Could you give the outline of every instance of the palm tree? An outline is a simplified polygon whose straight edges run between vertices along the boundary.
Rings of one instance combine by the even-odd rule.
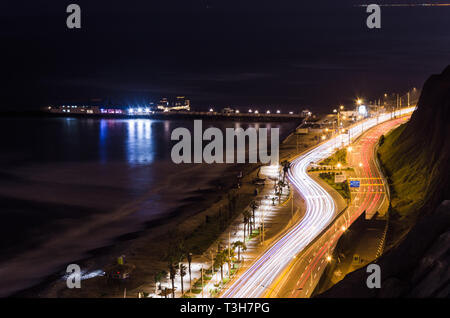
[[[235,241],[233,244],[233,249],[238,248],[238,260],[240,263],[240,256],[241,248],[243,252],[244,251],[247,249],[245,243],[241,241]]]
[[[169,272],[170,278],[172,282],[172,295],[174,299],[175,297],[175,288],[174,283],[175,277],[177,273],[177,269],[173,262],[169,262]]]
[[[244,231],[244,240],[245,242],[246,234],[246,229],[248,220],[246,214],[245,216],[245,212],[243,212],[243,219],[244,229],[243,227]]]
[[[231,265],[234,260],[235,262],[235,254],[234,250],[230,248],[229,250],[228,248],[222,251],[224,258],[225,262],[228,264],[229,276],[230,278],[231,274]]]
[[[192,289],[192,285],[191,270],[192,257],[192,253],[188,253],[187,256],[188,263],[189,277],[189,288]]]
[[[258,207],[257,203],[255,203],[257,202],[253,200],[250,204],[250,207],[252,211],[253,223],[254,225],[255,223],[255,211]]]
[[[220,267],[221,271],[221,280],[223,280],[223,266],[225,262],[225,258],[223,253],[222,252],[218,252],[220,253],[217,253],[215,259],[214,266],[216,266]]]
[[[158,285],[157,287],[158,283],[159,283],[161,291],[162,291],[161,285],[162,280],[167,278],[167,272],[163,270],[163,271],[158,272],[155,276],[155,293],[157,296]],[[162,296],[162,292],[161,293],[161,298]]]
[[[281,164],[283,168],[283,183],[285,182],[285,178],[287,173],[289,170],[290,166],[290,162],[286,160],[285,160],[281,162]]]
[[[183,281],[184,277],[186,274],[186,269],[187,271],[186,265],[185,265],[181,263],[179,263],[179,273],[181,280],[181,291],[183,296],[184,294],[184,285]]]
[[[251,219],[252,215],[250,211],[246,210],[245,209],[243,213],[244,217],[244,223],[248,224],[248,232],[249,236],[251,235],[252,231],[252,226]],[[245,226],[244,228],[244,238],[245,236]]]

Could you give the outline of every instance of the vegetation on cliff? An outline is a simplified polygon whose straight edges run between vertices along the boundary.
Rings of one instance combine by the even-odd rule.
[[[450,70],[450,65],[441,74],[431,76],[424,85],[418,105],[409,122],[395,129],[380,142],[379,155],[390,184],[391,194],[391,223],[388,235],[390,239],[390,249],[375,262],[381,267],[381,289],[369,289],[366,284],[367,269],[363,268],[347,275],[343,280],[318,297],[450,297],[450,284],[447,278],[450,265],[450,229],[450,152]]]

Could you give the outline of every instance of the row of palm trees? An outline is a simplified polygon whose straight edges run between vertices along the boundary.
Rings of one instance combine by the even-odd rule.
[[[247,236],[246,234],[247,232],[249,237],[253,231],[254,230],[256,221],[255,216],[255,212],[258,207],[256,201],[252,201],[250,204],[250,210],[244,210],[242,214],[243,218],[244,230],[244,242]]]
[[[188,266],[182,263],[185,254],[181,254],[178,262],[174,256],[169,257],[168,266],[168,271],[163,270],[155,274],[155,288],[156,286],[155,294],[157,294],[158,286],[161,291],[161,296],[167,297],[168,293],[167,290],[162,291],[161,286],[162,282],[169,278],[172,286],[171,291],[172,297],[175,298],[175,279],[178,274],[180,277],[182,295],[184,295],[184,277],[189,273],[189,285],[192,289],[192,272],[191,268],[192,258],[192,253],[187,253],[186,258],[188,262]],[[236,260],[235,250],[238,249],[238,257],[237,261],[240,262],[241,258],[241,251],[245,251],[247,248],[244,242],[240,241],[235,241],[231,246],[231,248],[219,249],[215,257],[213,266],[216,268],[220,268],[221,274],[221,278],[223,281],[223,266],[228,263],[229,276],[233,264]]]
[[[161,282],[169,277],[171,281],[172,287],[171,293],[173,298],[175,297],[175,279],[178,274],[180,277],[182,294],[184,294],[184,278],[189,272],[189,285],[192,289],[192,273],[191,269],[192,253],[187,253],[182,241],[175,246],[171,246],[170,250],[172,254],[168,258],[168,271],[162,270],[155,275],[155,285],[161,287]],[[237,262],[241,262],[241,252],[246,250],[245,240],[248,234],[249,238],[256,226],[255,212],[258,207],[257,201],[252,201],[249,207],[251,208],[243,211],[244,233],[243,241],[235,241],[231,247],[223,249],[219,248],[214,259],[213,268],[220,268],[221,274],[221,278],[223,281],[223,266],[228,263],[229,276],[231,271],[232,265],[236,260],[235,254],[236,248],[238,252]],[[285,184],[286,180],[286,175],[290,167],[290,163],[285,159],[281,164],[283,168],[283,179],[276,184],[277,193],[281,198],[282,188]],[[236,201],[230,199],[230,209],[229,214],[231,215],[232,210],[236,208]],[[188,267],[181,262],[186,258],[188,262]],[[164,293],[167,298],[167,291]],[[275,198],[272,198],[274,204]]]
[[[226,263],[228,266],[228,273],[230,277],[231,272],[232,266],[236,262],[235,251],[237,248],[238,252],[238,257],[237,261],[240,262],[241,260],[241,250],[245,251],[247,248],[244,242],[240,241],[234,241],[230,248],[226,248],[222,250],[219,250],[214,259],[214,267],[220,268],[221,274],[221,280],[223,281],[224,277],[223,272],[223,267]]]

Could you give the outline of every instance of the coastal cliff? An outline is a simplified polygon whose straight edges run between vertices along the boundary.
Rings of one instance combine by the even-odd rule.
[[[381,289],[369,289],[366,284],[368,275],[366,266],[347,275],[342,281],[317,297],[322,298],[334,297],[371,298],[402,297],[450,297],[450,200],[450,123],[450,65],[441,74],[431,76],[424,85],[416,110],[408,123],[398,128],[386,137],[378,153],[389,181],[391,190],[391,223],[388,234],[388,251],[375,261],[381,267]]]

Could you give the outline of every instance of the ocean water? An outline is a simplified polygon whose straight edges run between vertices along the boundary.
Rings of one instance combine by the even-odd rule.
[[[179,127],[193,128],[193,121],[184,121],[136,119],[22,118],[0,119],[0,296],[6,296],[40,282],[43,278],[75,260],[88,256],[87,251],[111,244],[118,236],[142,229],[145,222],[163,219],[196,195],[196,191],[211,188],[213,181],[234,171],[226,164],[205,165],[193,164],[173,165],[170,154],[173,143],[169,138],[173,129]],[[220,128],[279,127],[281,139],[297,125],[293,123],[259,123],[203,122],[204,129],[211,126]]]

